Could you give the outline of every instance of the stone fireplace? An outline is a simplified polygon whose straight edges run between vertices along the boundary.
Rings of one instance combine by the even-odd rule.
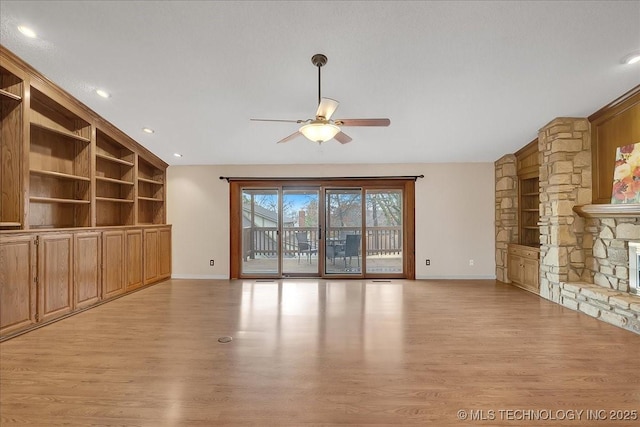
[[[592,162],[590,122],[585,118],[557,118],[542,128],[538,136],[538,147],[540,155],[539,187],[540,195],[539,215],[540,239],[539,296],[636,333],[640,334],[640,295],[634,292],[638,287],[638,248],[640,244],[640,205],[618,205],[592,204]],[[514,159],[508,155],[496,162],[496,277],[506,282],[508,266],[504,249],[507,243],[517,243],[514,211],[517,193],[515,176],[508,177],[513,168],[504,168]]]

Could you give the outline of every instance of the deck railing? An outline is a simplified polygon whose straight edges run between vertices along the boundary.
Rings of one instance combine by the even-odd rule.
[[[245,227],[243,231],[243,247],[245,259],[250,259],[270,257],[276,257],[278,252],[278,231],[276,227]],[[400,254],[402,250],[402,227],[366,227],[366,255],[383,255]],[[295,233],[306,233],[308,240],[315,249],[318,245],[318,227],[292,227],[283,229],[282,234],[283,248],[283,257],[295,257],[298,253],[298,241]],[[344,240],[348,234],[360,234],[361,229],[357,227],[329,228],[323,237],[329,239]]]

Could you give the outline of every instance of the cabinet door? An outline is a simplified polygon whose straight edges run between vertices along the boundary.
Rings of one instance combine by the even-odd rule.
[[[159,279],[169,278],[171,275],[171,228],[160,228],[159,231]]]
[[[75,296],[75,308],[83,308],[92,305],[99,301],[101,294],[101,232],[84,232],[74,234],[74,274]]]
[[[522,274],[523,276],[522,267],[522,257],[510,253],[508,256],[508,276],[511,281],[517,283],[521,284],[523,279]]]
[[[103,247],[102,252],[103,271],[102,272],[102,295],[103,299],[110,298],[122,294],[125,290],[125,277],[124,272],[125,262],[125,244],[124,231],[105,231],[102,236]]]
[[[28,327],[36,323],[36,286],[35,282],[36,272],[36,249],[34,236],[18,236],[14,237],[0,237],[0,335],[5,336],[11,333]]]
[[[522,278],[523,282],[523,286],[536,292],[539,292],[539,264],[537,260],[531,259],[523,259],[523,276]]]
[[[73,309],[74,300],[73,283],[73,234],[59,234],[39,235],[38,264],[38,282],[39,286],[38,297],[39,321],[46,321],[70,313]]]
[[[126,230],[126,244],[127,280],[126,287],[127,291],[138,287],[143,284],[143,259],[142,255],[143,245],[143,237],[142,230],[138,229],[134,230]]]
[[[159,273],[158,262],[159,258],[158,253],[158,236],[159,234],[158,229],[144,229],[144,283],[148,284],[158,280]]]

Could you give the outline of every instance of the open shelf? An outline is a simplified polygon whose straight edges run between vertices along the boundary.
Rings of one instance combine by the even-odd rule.
[[[33,196],[29,198],[31,202],[48,203],[56,203],[77,204],[90,204],[90,200],[67,199],[63,198],[43,197]]]
[[[111,162],[133,167],[135,163],[129,162],[131,161],[124,160],[100,153],[96,153],[96,158],[97,158]]]
[[[82,176],[75,175],[58,172],[53,171],[41,170],[31,169],[29,173],[40,175],[53,177],[57,178],[70,180],[85,181],[89,182],[90,178]]]
[[[163,202],[163,199],[158,198],[144,197],[138,197],[138,200],[150,201],[155,202]]]
[[[96,197],[96,200],[99,201],[109,202],[118,203],[133,203],[134,201],[132,200],[115,198],[101,197]]]
[[[31,125],[43,130],[61,135],[70,138],[80,141],[89,143],[90,139],[58,128],[50,127],[42,123],[31,121]],[[36,115],[37,117],[37,112]]]
[[[3,89],[0,89],[0,97],[2,97],[10,99],[16,101],[21,101],[22,97],[18,95],[12,93]]]
[[[113,183],[116,184],[127,185],[132,186],[135,184],[132,182],[113,178],[101,177],[96,177],[96,180],[100,181]]]
[[[21,227],[22,224],[19,222],[0,222],[0,228],[17,228]]]
[[[141,182],[148,183],[154,185],[164,185],[163,182],[151,179],[144,178],[140,178],[139,176],[138,181]]]

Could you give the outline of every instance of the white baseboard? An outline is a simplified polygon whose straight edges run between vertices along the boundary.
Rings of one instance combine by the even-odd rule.
[[[416,276],[416,280],[495,280],[497,276],[493,275],[483,276],[478,276],[475,275],[471,276]]]
[[[172,274],[171,278],[174,279],[205,279],[224,280],[228,280],[230,276],[226,275],[205,275],[183,274]]]

